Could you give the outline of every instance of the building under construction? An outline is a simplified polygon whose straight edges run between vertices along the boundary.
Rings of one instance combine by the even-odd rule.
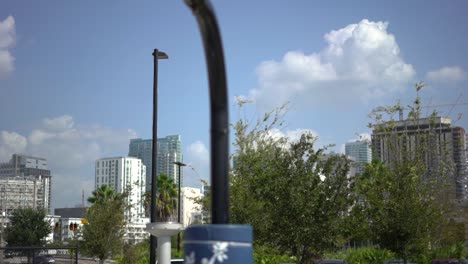
[[[51,199],[51,173],[47,166],[47,160],[43,158],[14,154],[9,162],[4,163],[0,163],[0,210],[8,215],[14,210],[20,208],[38,208],[45,209],[47,213],[50,213]]]
[[[427,174],[436,175],[440,165],[444,162],[452,162],[455,174],[453,179],[451,179],[452,192],[449,196],[456,199],[461,202],[465,202],[468,197],[467,192],[467,162],[465,130],[461,127],[451,127],[451,119],[440,117],[434,117],[432,118],[425,118],[401,120],[384,123],[372,132],[372,143],[374,158],[387,162],[397,159],[401,159],[404,152],[409,153],[416,153],[422,144],[426,144],[424,150],[424,157],[428,170]]]

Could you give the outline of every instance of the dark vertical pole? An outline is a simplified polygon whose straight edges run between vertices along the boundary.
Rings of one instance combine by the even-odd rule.
[[[150,215],[150,219],[151,223],[155,223],[157,219],[156,218],[156,204],[157,182],[156,168],[157,152],[157,125],[158,91],[157,87],[158,75],[158,50],[154,49],[153,55],[154,59],[154,68],[153,91],[153,115],[152,138],[152,167],[151,174],[152,172],[151,181],[151,198]],[[157,239],[154,235],[150,235],[150,264],[155,264],[156,260],[156,255]]]
[[[208,69],[209,89],[210,98],[211,148],[210,156],[211,168],[211,172],[212,224],[229,224],[229,180],[228,176],[229,164],[229,140],[228,136],[229,130],[228,106],[227,82],[221,37],[215,14],[209,0],[185,0],[197,19],[201,33],[205,51],[205,55]]]
[[[79,248],[77,247],[75,247],[75,263],[78,264],[78,252]]]
[[[181,180],[180,182],[181,176],[181,163],[179,163],[178,166],[178,223],[181,223],[180,217],[181,215]],[[180,250],[180,233],[178,233],[177,236],[177,252],[181,251]]]

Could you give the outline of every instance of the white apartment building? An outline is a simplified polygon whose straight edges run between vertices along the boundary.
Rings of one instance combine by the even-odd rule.
[[[98,159],[95,164],[95,187],[96,189],[103,185],[108,185],[116,191],[120,193],[128,192],[127,201],[129,208],[125,213],[125,218],[127,225],[125,237],[126,241],[130,243],[136,243],[140,242],[149,235],[144,229],[146,224],[150,220],[144,217],[144,207],[143,202],[146,183],[146,167],[140,159],[132,157],[110,157],[106,158]]]
[[[181,190],[182,197],[181,198],[181,221],[185,228],[186,227],[194,223],[201,223],[201,218],[202,210],[201,205],[195,203],[195,199],[203,197],[202,191],[198,188],[184,187]]]

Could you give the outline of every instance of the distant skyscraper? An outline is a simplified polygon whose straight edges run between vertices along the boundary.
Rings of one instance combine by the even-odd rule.
[[[8,213],[12,210],[22,207],[42,208],[50,212],[51,200],[51,173],[47,166],[47,160],[43,158],[17,154],[13,154],[9,162],[4,163],[0,163],[0,209]]]
[[[178,181],[178,171],[176,165],[172,164],[175,162],[182,162],[182,150],[181,135],[171,135],[163,138],[158,138],[158,157],[156,171],[157,175],[164,174],[168,175],[176,184]],[[152,171],[152,139],[144,139],[138,138],[136,139],[131,139],[129,147],[129,156],[140,158],[147,167],[146,174],[146,190],[149,191],[151,187]],[[183,182],[183,170],[181,170],[181,181],[181,185]]]
[[[356,171],[356,173],[360,173],[359,174],[364,172],[365,164],[369,163],[372,161],[372,157],[371,142],[368,140],[358,140],[358,141],[346,143],[345,146],[345,152],[346,156],[349,156],[355,162],[355,166],[354,167]]]
[[[426,151],[425,155],[426,163],[429,172],[437,172],[438,167],[445,157],[455,165],[455,177],[451,181],[452,192],[448,195],[461,201],[467,198],[466,188],[467,184],[466,165],[466,147],[465,138],[466,140],[465,130],[461,127],[452,127],[450,118],[437,117],[435,118],[422,118],[415,120],[405,120],[397,121],[392,124],[392,133],[396,133],[400,138],[393,137],[389,132],[381,131],[373,131],[372,138],[373,151],[375,157],[385,162],[398,159],[403,147],[409,151],[416,151],[419,142],[423,141],[425,136],[430,142],[430,151]],[[394,145],[398,147],[396,155],[392,148]],[[392,144],[388,144],[391,139]]]
[[[127,222],[124,238],[127,242],[134,244],[142,241],[149,235],[145,231],[145,224],[149,222],[149,218],[145,218],[144,205],[143,198],[144,200],[146,167],[140,159],[132,157],[111,157],[96,160],[95,167],[95,188],[97,189],[104,184],[109,186],[119,193],[128,192],[127,202],[130,206],[124,213],[126,222]]]

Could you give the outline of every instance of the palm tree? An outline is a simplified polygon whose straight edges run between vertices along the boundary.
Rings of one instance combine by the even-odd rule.
[[[88,198],[87,201],[92,204],[99,204],[103,203],[107,201],[114,201],[122,198],[122,194],[118,193],[111,187],[107,185],[102,185],[97,189],[92,192],[93,196]]]
[[[158,221],[165,222],[169,221],[171,217],[175,212],[177,208],[177,196],[178,194],[176,185],[171,178],[164,174],[160,174],[157,180],[157,191],[156,208],[158,216]]]

